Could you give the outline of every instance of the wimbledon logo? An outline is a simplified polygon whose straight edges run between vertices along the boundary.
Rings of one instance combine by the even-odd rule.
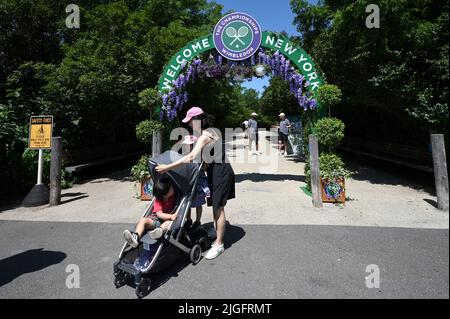
[[[217,23],[214,30],[213,39],[214,44],[218,52],[227,59],[234,60],[243,60],[254,54],[258,49],[261,43],[261,29],[257,21],[247,14],[238,12],[226,15]]]

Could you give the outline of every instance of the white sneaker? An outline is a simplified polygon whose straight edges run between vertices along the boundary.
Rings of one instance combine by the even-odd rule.
[[[219,256],[224,250],[224,245],[222,244],[218,245],[220,244],[213,243],[211,246],[210,250],[206,253],[205,258],[206,259],[211,260],[209,259],[213,259]]]
[[[124,230],[123,234],[124,238],[128,243],[131,247],[135,248],[138,247],[139,243],[139,241],[138,243],[139,237],[137,233],[129,231],[130,230]]]
[[[160,227],[159,227],[149,232],[149,234],[150,238],[154,239],[158,239],[162,237],[163,233],[163,229]]]

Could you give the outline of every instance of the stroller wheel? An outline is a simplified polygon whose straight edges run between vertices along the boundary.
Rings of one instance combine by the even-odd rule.
[[[126,274],[122,272],[117,272],[119,273],[115,274],[114,283],[115,287],[118,288],[119,288],[125,285],[126,283],[127,278]]]
[[[204,236],[205,237],[201,237],[198,242],[201,247],[206,250],[208,247],[208,238]]]
[[[190,260],[194,266],[195,265],[198,264],[202,257],[202,249],[200,245],[198,244],[197,244],[193,246],[190,252]]]
[[[136,287],[136,294],[139,299],[143,298],[149,294],[151,290],[151,279],[149,278],[142,278],[138,285]]]

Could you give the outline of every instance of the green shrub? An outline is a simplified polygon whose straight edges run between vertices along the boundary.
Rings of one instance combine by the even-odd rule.
[[[344,134],[345,124],[341,120],[334,118],[322,118],[316,122],[315,126],[315,130],[318,137],[320,151],[325,152],[331,153],[339,146],[342,141]]]
[[[161,105],[161,98],[159,95],[157,90],[153,88],[149,88],[142,90],[139,94],[139,98],[138,103],[141,107],[145,109],[149,109],[151,113],[153,113],[157,107]]]
[[[147,155],[143,155],[139,160],[137,164],[132,167],[131,171],[131,175],[134,181],[139,181],[139,182],[145,177],[150,176],[149,168],[148,167],[148,163],[150,158],[151,157]]]
[[[323,105],[328,111],[329,116],[331,116],[331,107],[335,105],[340,103],[342,99],[342,93],[339,87],[335,85],[325,84],[318,88],[318,99],[319,103]]]
[[[319,157],[319,164],[320,174],[323,179],[331,179],[333,180],[337,178],[350,178],[354,173],[345,168],[345,164],[339,156],[335,154],[326,153],[322,153]],[[311,190],[311,179],[310,164],[308,159],[305,165],[304,169],[305,177],[305,183],[307,184],[308,190]]]
[[[136,128],[136,137],[143,143],[151,143],[152,141],[152,136],[154,131],[159,131],[164,129],[164,125],[160,122],[152,120],[146,120],[139,123]]]

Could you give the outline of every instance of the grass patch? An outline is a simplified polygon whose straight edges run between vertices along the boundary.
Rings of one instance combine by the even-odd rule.
[[[300,186],[300,188],[307,196],[312,197],[312,194],[308,189],[306,185],[304,186]]]

